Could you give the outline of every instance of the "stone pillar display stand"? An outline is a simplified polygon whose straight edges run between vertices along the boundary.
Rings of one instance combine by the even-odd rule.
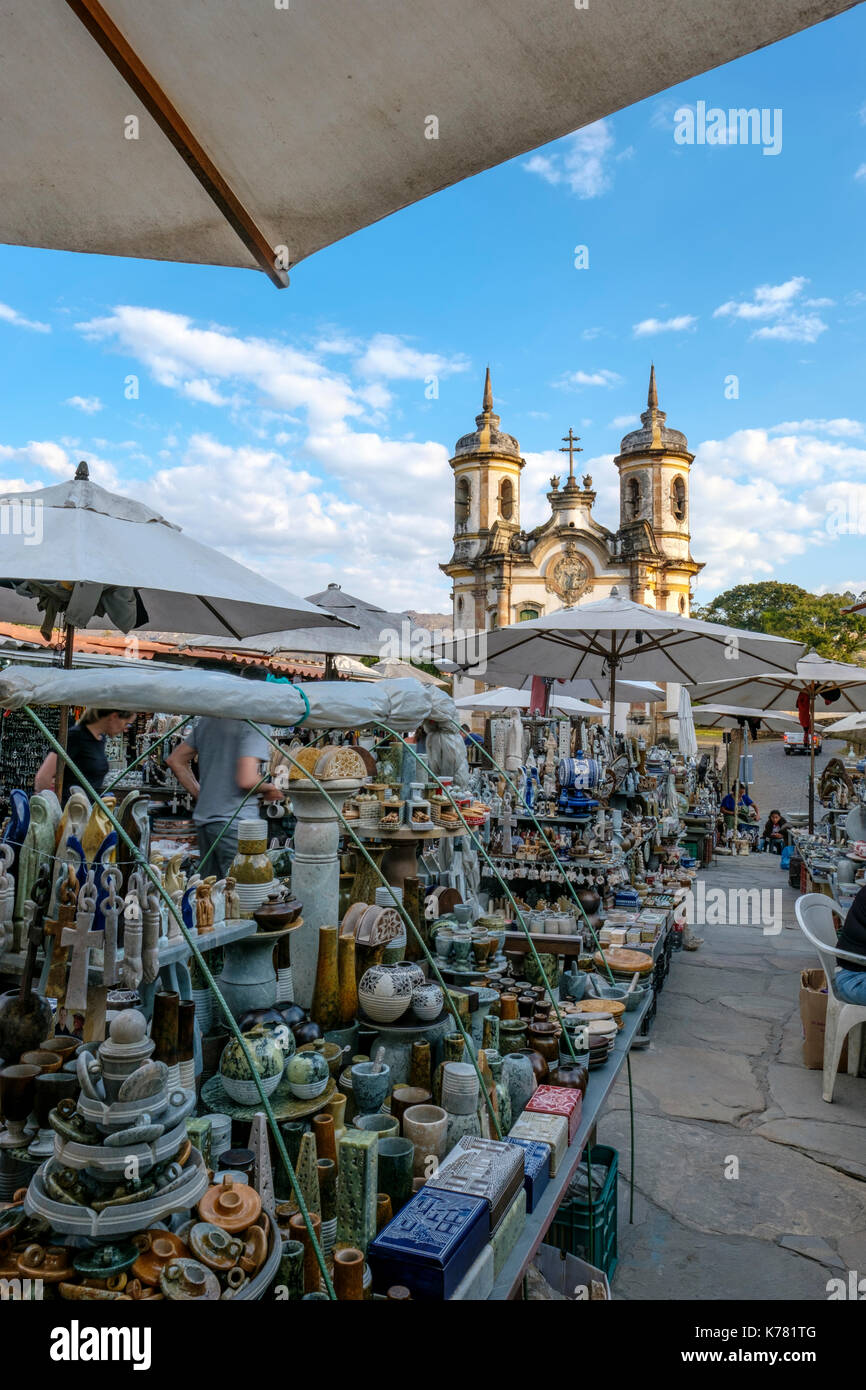
[[[313,786],[293,781],[290,785],[290,797],[297,824],[295,829],[292,885],[293,895],[303,903],[303,926],[296,930],[292,944],[292,958],[294,1001],[307,1009],[311,1004],[315,981],[320,925],[339,926],[339,866],[338,845],[341,825],[334,810],[321,792]],[[361,783],[355,780],[341,779],[325,786],[328,794],[340,810],[347,798],[357,792]]]

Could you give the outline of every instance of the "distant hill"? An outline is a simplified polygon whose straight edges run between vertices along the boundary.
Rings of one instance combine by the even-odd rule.
[[[411,610],[407,610],[412,621],[416,625],[427,629],[431,631],[447,629],[453,625],[453,616],[449,614],[429,613]]]

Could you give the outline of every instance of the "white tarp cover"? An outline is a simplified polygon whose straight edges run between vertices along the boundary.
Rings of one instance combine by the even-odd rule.
[[[18,667],[0,672],[0,708],[15,708],[25,705],[65,705],[248,719],[281,727],[301,723],[306,727],[348,729],[383,723],[408,733],[424,725],[452,735],[463,749],[462,735],[447,722],[458,717],[451,697],[437,688],[409,678],[366,683],[345,681],[319,682],[296,686],[287,683],[251,680],[233,675],[193,669],[154,672],[146,666],[130,664],[130,669],[70,670]],[[304,720],[305,706],[300,689],[310,702],[310,716]]]
[[[272,247],[287,246],[290,265],[401,207],[692,77],[848,9],[854,0],[598,0],[578,9],[572,0],[198,0],[104,0],[102,5],[230,185]],[[65,0],[0,0],[0,119],[4,132],[0,240],[31,246],[252,268],[252,256]]]

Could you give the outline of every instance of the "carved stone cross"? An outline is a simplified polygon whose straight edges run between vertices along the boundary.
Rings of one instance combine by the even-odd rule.
[[[71,947],[71,956],[66,996],[66,1008],[75,1011],[85,1011],[87,1006],[88,971],[90,950],[104,945],[104,930],[94,931],[92,927],[96,908],[97,895],[92,870],[79,893],[75,926],[64,928],[61,937],[61,945]]]

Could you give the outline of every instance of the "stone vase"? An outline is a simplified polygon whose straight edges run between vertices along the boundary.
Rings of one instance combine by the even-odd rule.
[[[312,1018],[318,1023],[323,1032],[340,1027],[343,1021],[341,1012],[338,973],[338,932],[336,927],[324,925],[319,927],[318,956],[315,983],[313,993],[311,1011]]]
[[[298,1159],[296,1166],[296,1175],[301,1194],[308,1211],[321,1216],[321,1198],[319,1186],[317,1154],[315,1136],[307,1130],[301,1137]]]
[[[411,1044],[408,1074],[408,1084],[421,1090],[430,1091],[432,1078],[431,1067],[431,1049],[428,1041],[418,1040]]]
[[[528,1056],[510,1052],[503,1058],[502,1073],[502,1081],[509,1094],[511,1104],[512,1124],[521,1114],[536,1088],[536,1082],[532,1064]]]
[[[338,997],[339,1019],[338,1027],[345,1028],[351,1025],[357,1017],[358,1005],[355,940],[354,936],[342,935],[338,937],[337,949]]]
[[[353,1245],[364,1253],[376,1233],[376,1198],[378,1190],[377,1133],[370,1131],[350,1130],[343,1136],[338,1149],[339,1171],[337,1189],[337,1245]]]

